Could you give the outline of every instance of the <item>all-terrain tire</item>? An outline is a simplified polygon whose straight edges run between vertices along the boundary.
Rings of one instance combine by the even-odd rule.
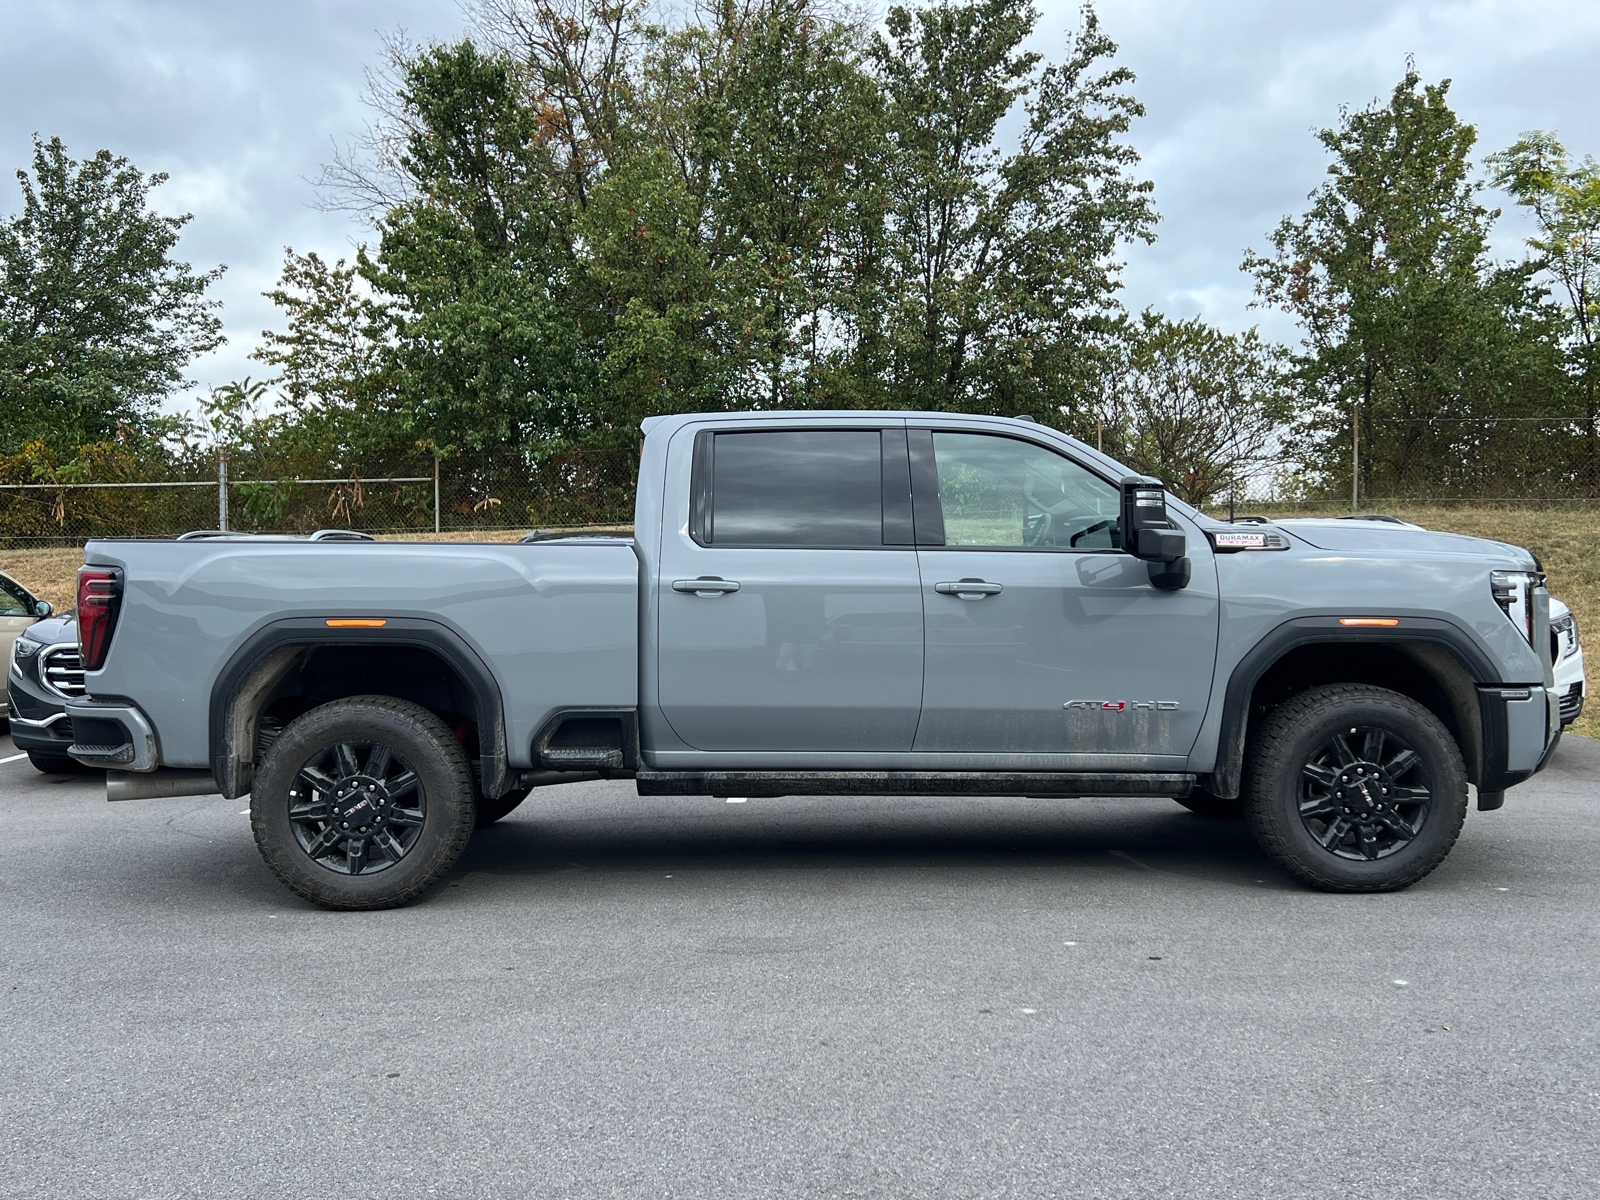
[[[1459,836],[1467,808],[1467,775],[1458,745],[1438,717],[1410,697],[1371,685],[1339,684],[1310,688],[1275,707],[1252,734],[1247,752],[1244,795],[1246,819],[1261,849],[1300,879],[1320,891],[1377,892],[1404,889],[1427,875],[1445,859]]]
[[[476,816],[470,767],[461,744],[442,720],[417,704],[385,695],[347,697],[320,706],[291,721],[273,742],[257,768],[251,798],[251,826],[260,853],[277,878],[303,899],[332,909],[366,910],[396,907],[414,901],[452,867],[468,844]],[[312,853],[326,843],[329,852],[317,858]],[[359,840],[363,860],[350,851]],[[356,836],[371,828],[371,837]]]
[[[1206,791],[1195,789],[1187,797],[1175,798],[1175,802],[1199,816],[1209,819],[1241,819],[1244,815],[1244,803],[1242,798],[1229,799],[1216,796]]]
[[[482,829],[500,820],[518,807],[531,792],[531,788],[514,789],[498,797],[490,798],[483,795],[475,788],[476,829]]]

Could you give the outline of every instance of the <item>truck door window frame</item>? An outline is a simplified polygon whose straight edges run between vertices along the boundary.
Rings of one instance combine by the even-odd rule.
[[[702,429],[696,433],[692,451],[689,516],[689,535],[698,546],[707,549],[774,549],[797,550],[834,549],[859,550],[916,549],[916,532],[912,503],[911,462],[904,427],[819,425],[768,429],[741,428],[736,430]],[[715,444],[717,436],[736,436],[755,432],[800,434],[832,432],[875,433],[880,439],[881,531],[879,542],[846,544],[797,542],[771,543],[717,541],[715,535]]]
[[[907,430],[916,544],[921,549],[943,548],[984,553],[1017,553],[1127,554],[1123,547],[1091,547],[1020,545],[952,545],[947,542],[933,438],[934,433],[954,433],[1007,439],[1053,454],[1101,482],[1120,495],[1121,487],[1096,470],[1055,446],[1006,431],[955,426],[912,427]]]

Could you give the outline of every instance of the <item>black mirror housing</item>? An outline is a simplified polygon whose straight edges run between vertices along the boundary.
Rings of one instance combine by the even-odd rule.
[[[48,601],[36,600],[34,603],[34,616],[41,619],[52,615],[53,611],[53,607]]]
[[[1137,531],[1137,543],[1133,550],[1134,556],[1142,560],[1160,563],[1170,563],[1182,558],[1186,551],[1186,538],[1182,532],[1171,529],[1144,528]]]
[[[1191,581],[1191,563],[1186,557],[1186,537],[1174,524],[1167,514],[1164,488],[1160,480],[1144,476],[1127,476],[1122,482],[1122,545],[1135,557],[1148,563],[1151,585],[1164,590],[1180,590]]]

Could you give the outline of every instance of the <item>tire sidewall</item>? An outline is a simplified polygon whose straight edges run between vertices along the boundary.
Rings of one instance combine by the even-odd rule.
[[[1257,775],[1256,794],[1250,797],[1246,812],[1264,848],[1297,875],[1318,887],[1355,891],[1391,890],[1409,885],[1430,872],[1448,854],[1460,832],[1466,811],[1466,779],[1458,748],[1436,717],[1406,697],[1365,687],[1359,694],[1333,692],[1311,699],[1315,710],[1272,731],[1272,747],[1262,749],[1276,760]],[[1432,796],[1420,833],[1395,853],[1376,860],[1352,860],[1333,854],[1316,840],[1299,815],[1301,771],[1316,750],[1338,730],[1355,726],[1379,727],[1404,739],[1421,758]]]
[[[275,740],[257,769],[251,795],[251,824],[259,849],[278,878],[303,898],[329,907],[360,909],[394,906],[415,898],[454,863],[471,828],[474,813],[469,774],[464,756],[446,727],[427,710],[402,702],[373,703],[365,697],[321,705],[291,722]],[[369,875],[352,876],[334,871],[315,862],[300,845],[289,817],[289,791],[306,763],[340,740],[384,744],[418,775],[426,801],[425,819],[415,843],[399,862]]]

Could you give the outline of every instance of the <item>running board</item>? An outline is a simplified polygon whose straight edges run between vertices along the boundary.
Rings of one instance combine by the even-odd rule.
[[[708,795],[717,797],[807,795],[951,795],[1021,796],[1045,798],[1103,797],[1187,797],[1194,788],[1197,776],[1186,773],[990,772],[935,771],[667,771],[640,769],[635,776],[639,795]]]

